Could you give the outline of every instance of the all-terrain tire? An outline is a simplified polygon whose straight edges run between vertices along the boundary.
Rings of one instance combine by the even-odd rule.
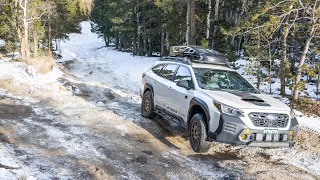
[[[203,114],[197,113],[199,114],[195,114],[192,118],[189,125],[189,136],[191,148],[196,152],[199,153],[203,153],[208,152],[210,148],[212,143],[208,141],[206,141],[207,136],[205,119]]]
[[[156,114],[154,112],[154,106],[153,99],[152,95],[150,91],[148,91],[144,93],[142,100],[141,109],[141,113],[143,117],[150,118],[154,118]]]

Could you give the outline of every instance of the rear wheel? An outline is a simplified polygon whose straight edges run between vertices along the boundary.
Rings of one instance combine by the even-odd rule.
[[[153,108],[154,110],[153,105],[153,99],[152,95],[150,91],[148,91],[144,93],[141,106],[141,113],[143,117],[150,118],[154,118],[156,114],[154,113]]]
[[[193,116],[190,122],[189,131],[190,140],[190,144],[192,148],[195,152],[202,153],[209,151],[209,150],[211,146],[211,142],[206,141],[207,134],[205,120],[203,115],[198,113]]]

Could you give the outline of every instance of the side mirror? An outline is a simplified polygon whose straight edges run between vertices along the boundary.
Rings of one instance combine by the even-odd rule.
[[[193,88],[189,86],[189,81],[187,80],[181,80],[177,82],[177,86],[182,87],[188,90],[192,89]]]

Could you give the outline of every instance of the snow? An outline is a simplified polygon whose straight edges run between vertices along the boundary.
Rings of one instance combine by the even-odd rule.
[[[0,39],[0,47],[4,47],[5,45],[5,41],[2,39]]]
[[[256,83],[257,81],[256,77],[246,72],[246,70],[251,68],[249,67],[254,65],[254,63],[246,60],[246,59],[241,58],[236,61],[235,62],[235,67],[240,74],[242,75],[252,83]],[[313,83],[307,83],[304,89],[300,92],[300,96],[304,96],[313,98],[314,99],[320,99],[320,95],[316,95],[316,85]],[[271,85],[272,93],[275,94],[280,94],[280,78],[272,78],[273,83]],[[269,91],[269,82],[263,79],[260,85],[260,90],[268,95]],[[292,92],[287,85],[285,90],[286,94],[290,95],[293,93]],[[261,69],[262,73],[266,75],[270,74],[269,73],[268,69],[262,68]],[[276,64],[280,64],[280,60],[276,59],[275,62]],[[306,80],[308,76],[303,76],[302,79]],[[315,79],[317,78],[312,78]]]
[[[75,74],[82,79],[89,82],[99,82],[105,85],[113,84],[117,84],[117,86],[126,90],[133,93],[139,92],[139,86],[141,82],[142,73],[149,69],[158,58],[150,58],[138,56],[134,57],[129,53],[126,53],[113,50],[113,48],[106,48],[103,40],[98,38],[98,36],[90,31],[91,27],[90,22],[84,22],[81,24],[83,33],[81,34],[71,34],[69,37],[70,41],[61,42],[61,54],[63,58],[58,60],[58,62],[69,62],[73,72]],[[72,63],[75,59],[78,63]],[[120,82],[127,82],[124,84]]]
[[[301,127],[305,128],[312,131],[316,132],[320,134],[320,117],[309,117],[303,114],[302,112],[295,110],[295,113],[300,126]]]
[[[36,91],[39,87],[43,88],[47,88],[58,91],[59,87],[59,83],[57,81],[63,74],[63,73],[58,67],[54,66],[52,71],[46,74],[38,74],[36,69],[33,66],[27,65],[21,62],[8,62],[0,61],[0,79],[13,79],[12,83],[18,85],[22,83],[24,84],[28,84],[32,87],[31,90]],[[48,84],[52,84],[53,82],[56,86],[47,87],[46,85]]]
[[[21,163],[22,162],[17,161],[13,154],[14,153],[10,151],[10,146],[6,147],[0,143],[0,179],[3,180],[13,180],[21,178],[28,180],[32,180],[35,179],[31,174],[30,170]],[[4,167],[6,168],[1,168]]]
[[[139,88],[141,81],[141,74],[151,67],[151,66],[158,58],[134,57],[129,53],[119,52],[110,48],[104,47],[104,41],[95,34],[91,33],[90,21],[81,23],[83,34],[70,34],[69,41],[61,42],[61,52],[62,58],[56,61],[60,63],[65,63],[70,67],[70,71],[79,78],[84,81],[83,84],[90,85],[97,87],[110,87],[115,94],[124,97],[129,97],[135,101],[140,100],[139,95]],[[9,62],[0,60],[0,79],[13,79],[12,82],[17,84],[22,83],[29,84],[35,92],[41,88],[48,88],[53,92],[58,92],[60,85],[59,80],[64,74],[58,67],[54,66],[54,70],[44,75],[37,74],[33,67],[20,62]],[[105,156],[93,148],[95,143],[85,140],[79,144],[79,139],[65,140],[71,135],[66,132],[35,122],[27,118],[26,121],[35,126],[40,126],[46,130],[48,137],[56,144],[51,148],[66,147],[68,154],[81,157],[86,157],[88,153],[98,157]],[[279,151],[269,150],[267,152],[272,155],[272,159],[283,159],[284,161],[320,176],[318,169],[320,165],[318,160],[303,153],[292,150],[283,149]],[[204,177],[219,178],[223,178],[226,173],[217,171],[215,167],[210,164],[204,164],[195,158],[182,156],[176,150],[168,152],[164,152],[163,156],[169,159],[173,158],[182,166],[189,167]],[[0,145],[0,163],[6,164],[21,169],[13,170],[15,174],[9,172],[0,167],[0,179],[16,179],[19,177],[33,178],[28,169],[15,160],[8,148]],[[320,117],[308,117],[297,111],[296,114],[301,127],[320,133]],[[53,120],[58,123],[54,116],[45,113],[44,109],[33,106],[33,113],[42,117]],[[6,97],[14,99],[17,104],[28,104],[34,102],[34,100],[23,101],[21,97],[6,93]],[[102,101],[92,102],[92,104],[97,107],[113,106],[115,110],[117,107],[122,108],[118,102],[114,102],[107,105]],[[279,79],[274,78],[275,83],[272,86],[273,96],[278,97],[280,84]],[[78,135],[85,134],[89,134],[90,130],[79,127],[73,127],[72,132]],[[131,129],[126,126],[120,124],[115,126],[123,136]],[[82,94],[81,90],[75,86],[71,85],[67,87],[70,94]],[[312,97],[316,97],[312,92],[315,86],[307,85],[307,91]],[[261,86],[262,92],[268,92],[268,82]],[[248,65],[245,60],[241,59],[237,61],[238,65]],[[244,75],[249,81],[254,82],[255,80],[253,76]],[[178,178],[173,174],[168,172],[167,176],[173,179]],[[28,129],[22,129],[19,133],[28,133]],[[242,66],[238,71],[241,74],[245,72]],[[288,98],[281,98],[282,101],[288,102]],[[288,87],[285,92],[291,93]],[[5,93],[0,90],[0,96]],[[51,162],[43,162],[44,165]],[[40,143],[48,143],[44,141]],[[254,151],[251,148],[250,152]]]

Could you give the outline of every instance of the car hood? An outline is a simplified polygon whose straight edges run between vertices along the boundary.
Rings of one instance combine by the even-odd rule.
[[[290,109],[287,105],[280,101],[274,98],[267,95],[261,94],[250,93],[246,92],[228,91],[205,90],[204,90],[202,91],[211,97],[216,101],[229,106],[240,109],[255,109],[268,110],[285,111],[289,111],[290,113]]]

